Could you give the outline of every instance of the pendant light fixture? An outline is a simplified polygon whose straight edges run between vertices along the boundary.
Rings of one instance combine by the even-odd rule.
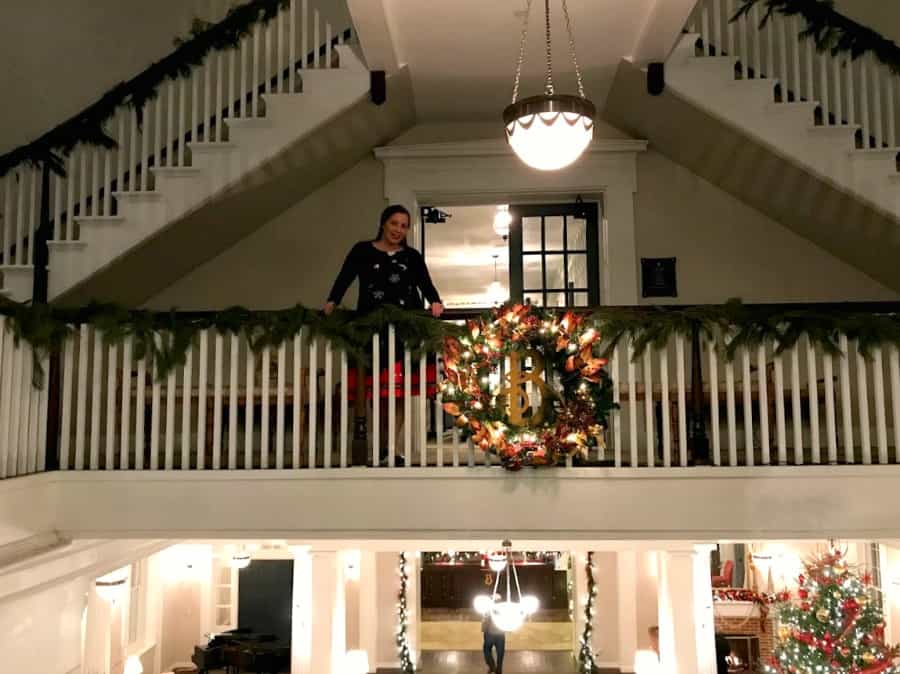
[[[507,300],[509,295],[507,290],[499,281],[497,277],[497,264],[498,254],[493,254],[494,266],[494,278],[487,288],[487,297],[490,304],[494,305],[501,304]]]
[[[474,608],[483,615],[489,615],[497,628],[505,632],[516,631],[522,626],[526,618],[536,612],[539,607],[539,602],[537,598],[531,595],[522,595],[512,554],[510,541],[506,540],[502,543],[504,550],[502,564],[495,554],[491,556],[491,569],[498,569],[492,596],[480,595],[474,599]],[[497,591],[501,589],[501,578],[505,570],[506,599]],[[515,595],[512,593],[515,586]]]
[[[581,72],[576,58],[573,34],[566,0],[561,0],[568,36],[570,57],[574,67],[577,85],[577,95],[557,94],[553,80],[550,16],[550,0],[544,0],[545,15],[546,77],[544,94],[518,100],[518,95],[527,38],[529,17],[533,0],[527,0],[526,10],[511,104],[502,112],[508,141],[514,152],[528,165],[534,168],[547,171],[561,169],[573,163],[589,145],[593,136],[595,105],[585,97]]]

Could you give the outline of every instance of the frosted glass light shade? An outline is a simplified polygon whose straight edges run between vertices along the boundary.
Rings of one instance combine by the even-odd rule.
[[[539,170],[549,171],[564,168],[577,160],[589,145],[593,137],[595,108],[591,102],[580,97],[565,95],[529,97],[509,106],[503,111],[508,142],[513,150],[525,164]]]

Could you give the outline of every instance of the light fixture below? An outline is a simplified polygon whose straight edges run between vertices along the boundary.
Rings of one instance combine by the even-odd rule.
[[[509,211],[509,205],[498,205],[494,218],[493,224],[493,228],[496,234],[505,240],[509,236],[512,219],[512,216]]]
[[[569,49],[576,76],[578,95],[556,94],[553,81],[550,18],[550,0],[545,0],[546,54],[547,71],[544,94],[518,100],[519,87],[527,37],[528,25],[532,0],[528,0],[526,7],[513,93],[512,102],[502,113],[509,145],[522,161],[535,169],[548,171],[561,169],[573,163],[589,145],[593,137],[595,106],[585,96],[581,72],[577,61],[570,19],[566,0],[561,0],[569,41]]]
[[[489,285],[486,292],[488,301],[492,306],[504,303],[508,299],[509,294],[506,288],[501,284],[497,278],[497,264],[498,254],[492,255],[494,262],[494,279]]]
[[[489,560],[490,567],[497,573],[492,596],[482,595],[476,596],[473,607],[482,615],[489,615],[497,628],[505,632],[516,631],[522,626],[526,618],[536,612],[539,606],[539,602],[537,598],[531,595],[522,595],[514,563],[512,559],[511,543],[508,539],[503,542],[504,555],[490,555]],[[501,602],[502,598],[498,591],[503,569],[506,569],[506,599]],[[513,599],[512,586],[514,582],[517,599]]]
[[[128,567],[123,567],[117,570],[96,579],[95,582],[95,589],[100,598],[110,603],[114,603],[123,597],[126,588],[129,576],[129,571]]]
[[[247,568],[251,562],[251,555],[246,552],[242,551],[233,555],[230,563],[233,568],[239,570]]]

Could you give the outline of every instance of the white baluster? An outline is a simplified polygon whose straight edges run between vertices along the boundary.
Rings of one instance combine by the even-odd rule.
[[[323,446],[324,458],[324,468],[331,468],[332,459],[333,433],[332,423],[333,411],[333,354],[330,341],[325,341],[325,377],[323,394],[324,398],[324,442]]]
[[[340,413],[340,467],[345,469],[348,465],[348,359],[346,350],[342,350],[340,354]]]
[[[320,18],[318,9],[313,9],[313,43],[314,57],[313,68],[321,68],[320,59],[320,48],[321,44],[320,37]]]
[[[792,404],[792,423],[795,463],[801,466],[804,462],[803,449],[802,420],[799,367],[799,347],[796,343],[791,350],[791,382]]]
[[[222,142],[223,138],[223,118],[226,108],[229,108],[234,99],[229,98],[227,104],[223,99],[224,95],[223,90],[223,68],[225,56],[223,52],[219,52],[216,57],[216,106],[214,115],[215,119],[216,130],[215,137],[210,134],[210,141]],[[234,63],[234,49],[230,49],[228,54],[230,70],[229,75],[229,87],[233,89],[233,77],[231,77]]]
[[[843,439],[846,463],[850,464],[854,463],[854,446],[853,441],[850,375],[849,371],[850,353],[847,337],[841,333],[839,340],[839,344],[842,355],[840,359],[840,378]]]
[[[418,412],[419,430],[419,438],[420,466],[427,466],[427,366],[423,349],[419,364],[419,408]]]
[[[205,463],[207,440],[207,416],[208,412],[207,404],[208,368],[208,330],[204,329],[199,334],[198,388],[197,419],[197,469],[202,471],[206,468]]]
[[[176,385],[176,374],[174,366],[166,377],[166,402],[165,435],[164,443],[165,451],[165,470],[174,470],[175,417]]]
[[[214,61],[220,57],[220,53],[208,57],[203,67],[204,75],[203,100],[203,114],[202,118],[203,138],[203,142],[209,143],[213,140],[211,136],[213,111],[211,102],[212,98],[212,81],[214,69]],[[199,136],[194,141],[199,142]]]
[[[734,0],[725,0],[727,9],[726,16],[727,17],[726,21],[728,44],[728,54],[733,57],[736,57],[735,46],[735,23],[730,20],[734,15]]]
[[[296,4],[297,0],[290,0],[289,34],[288,79],[288,93],[294,93],[295,89],[297,62],[296,53],[296,41],[297,19]],[[305,13],[303,18],[305,19]]]
[[[822,114],[822,120],[823,126],[830,126],[829,115],[832,110],[830,103],[828,84],[828,71],[829,59],[826,53],[821,53],[818,59],[820,95]],[[835,124],[838,124],[836,119]]]
[[[774,50],[776,41],[776,32],[775,15],[772,14],[766,24],[766,54],[765,75],[767,79],[773,79],[778,77],[778,68],[775,62],[775,54]],[[786,92],[787,84],[785,80],[781,80],[781,84],[783,95],[782,101],[787,101]]]
[[[0,478],[6,478],[6,463],[9,452],[10,441],[6,434],[10,425],[12,377],[11,372],[12,353],[14,349],[12,345],[13,339],[12,334],[7,335],[6,318],[0,314]],[[61,468],[65,471],[68,467],[68,442],[61,445],[61,455],[65,460],[61,462]]]
[[[889,71],[886,75],[887,121],[886,127],[887,133],[887,145],[892,148],[896,147],[896,122],[894,77],[893,73]]]
[[[878,63],[873,62],[871,68],[873,95],[874,121],[874,140],[876,148],[882,148],[885,135],[883,127],[883,115],[881,93],[882,86],[881,69]]]
[[[796,15],[790,18],[789,38],[792,54],[793,76],[794,100],[798,102],[803,98],[801,82],[800,59],[800,54],[801,42],[799,38],[800,28],[799,18]]]
[[[177,142],[177,155],[173,155],[173,165],[184,166],[184,155],[186,112],[186,90],[184,78],[179,78],[178,83],[178,106],[177,135],[173,141],[173,151]],[[175,90],[174,81],[172,87],[173,97]]]
[[[14,180],[14,176],[12,172],[3,179],[4,187],[3,221],[2,236],[2,249],[0,249],[0,254],[3,264],[7,265],[13,263],[10,258],[10,239],[14,238],[12,234],[12,219],[13,215],[12,200],[12,187]],[[71,210],[69,216],[71,219]],[[70,186],[72,181],[70,180]]]
[[[89,465],[91,470],[98,470],[100,458],[100,439],[102,431],[100,424],[103,362],[102,334],[97,330],[93,330],[93,356],[91,364],[92,372],[92,389],[90,423],[90,452]]]
[[[837,447],[834,382],[833,359],[832,355],[827,352],[823,354],[823,373],[825,388],[826,426],[826,442],[828,450],[828,464],[835,464],[837,461]]]
[[[88,324],[82,324],[79,329],[78,377],[76,395],[76,412],[75,457],[74,470],[84,470],[85,465],[85,447],[87,436],[87,379],[89,364],[89,328]]]
[[[61,230],[58,234],[60,240],[72,239],[74,235],[74,214],[76,177],[77,171],[74,151],[66,158],[66,169],[67,173],[66,182],[66,221],[65,236]],[[9,198],[7,194],[7,203],[9,202]],[[4,252],[6,249],[4,241]],[[4,231],[4,236],[6,235],[6,231]]]
[[[443,379],[440,358],[440,354],[436,352],[435,357],[436,385],[436,392],[434,412],[435,417],[436,449],[437,455],[435,464],[439,467],[443,467],[444,463],[443,448],[443,416],[442,385]]]
[[[160,436],[161,398],[161,384],[158,369],[158,364],[154,362],[153,365],[151,395],[151,426],[150,435],[151,439],[150,462],[150,470],[159,470]],[[161,339],[159,335],[154,335],[155,340]]]
[[[25,214],[24,199],[27,187],[26,188],[29,173],[20,168],[17,172],[18,178],[16,216],[16,236],[14,241],[16,250],[14,260],[14,264],[21,265],[27,264],[24,256],[25,222]]]
[[[254,468],[253,460],[254,442],[254,417],[255,395],[254,383],[255,369],[255,354],[247,338],[247,344],[245,378],[245,406],[244,463],[244,469],[247,470]]]
[[[37,201],[37,185],[40,174],[37,169],[31,171],[29,202],[29,226],[28,228],[27,263],[32,266],[34,262],[34,247],[38,206]],[[107,151],[107,158],[109,154]]]
[[[212,470],[220,470],[222,466],[222,405],[224,381],[223,376],[223,362],[224,336],[217,331],[214,338],[214,369],[213,408],[212,451]]]
[[[65,341],[63,351],[63,368],[61,385],[62,391],[61,423],[60,436],[60,470],[67,470],[71,469],[71,419],[72,391],[74,371],[74,337],[70,335]],[[6,330],[4,324],[5,318],[0,315],[0,367],[2,367],[4,354],[3,341]],[[2,400],[0,400],[0,421],[2,421]],[[0,433],[0,444],[2,444],[2,433]],[[8,399],[7,395],[2,399]]]
[[[49,396],[49,374],[50,362],[49,357],[45,355],[42,359],[43,378],[42,387],[39,393],[39,411],[38,418],[40,422],[37,439],[38,457],[38,462],[35,470],[43,473],[46,469],[47,443],[47,427]]]
[[[396,401],[396,359],[395,330],[393,325],[390,325],[388,335],[388,409],[388,461],[390,469],[395,466],[395,460],[394,455],[396,448],[395,436],[396,432],[396,415],[395,411]]]
[[[644,383],[645,401],[644,399],[646,455],[648,468],[655,466],[655,439],[653,409],[653,399],[652,366],[650,347],[647,347],[643,355],[643,363],[642,372]]]
[[[228,468],[232,470],[237,468],[238,438],[238,378],[240,341],[236,334],[232,334],[230,342],[229,402]]]
[[[787,45],[786,32],[788,29],[787,23],[783,16],[774,12],[770,18],[770,24],[773,26],[774,38],[777,42],[778,52],[778,76],[780,80],[782,89],[782,102],[789,102],[789,97],[788,93],[791,86],[789,79],[789,65],[787,53]]]
[[[18,424],[18,435],[13,435],[16,449],[15,455],[10,462],[9,470],[12,475],[25,475],[27,471],[29,448],[29,439],[28,434],[30,422],[29,415],[32,386],[31,373],[33,366],[33,360],[30,349],[23,343],[20,347],[22,365],[21,378],[17,380],[17,386],[20,405]]]
[[[868,84],[870,67],[868,54],[864,53],[859,59],[860,67],[860,112],[863,141],[863,148],[870,148],[871,130],[871,120],[869,112],[869,89]]]
[[[176,146],[177,136],[175,130],[175,93],[176,87],[175,82],[170,80],[166,89],[166,132],[168,140],[165,144],[166,150],[166,166],[170,167],[175,165],[176,157]]]
[[[163,94],[164,88],[160,86],[159,94],[156,100],[154,123],[153,154],[154,152],[154,167],[160,167],[163,165],[162,158],[162,152],[166,145],[162,132],[163,104]]]
[[[835,125],[844,125],[843,93],[841,79],[842,57],[840,56],[831,59],[833,88],[834,94],[834,107]]]
[[[848,124],[852,126],[856,124],[856,108],[855,85],[855,71],[854,60],[852,59],[845,59],[845,65],[847,73],[847,98]]]
[[[187,470],[191,468],[190,461],[191,439],[191,416],[193,380],[193,356],[194,348],[192,343],[185,352],[185,364],[182,370],[182,399],[180,465],[180,470]],[[197,451],[198,455],[202,452],[202,448],[198,444]],[[198,412],[198,417],[202,418],[202,408]]]
[[[666,468],[671,467],[671,411],[669,405],[668,368],[668,359],[667,344],[660,348],[659,357],[662,415],[663,457],[663,464]]]
[[[116,166],[117,170],[116,181],[116,191],[124,191],[124,178],[128,155],[126,147],[125,128],[125,109],[120,109],[117,114],[117,141],[118,145]],[[112,186],[107,184],[107,193],[112,192]],[[111,216],[112,212],[107,206],[107,214]],[[57,191],[56,202],[58,203],[59,199],[59,195]],[[54,221],[59,225],[59,218]]]
[[[807,371],[808,393],[812,463],[817,464],[821,463],[818,398],[818,382],[816,356],[815,348],[811,341],[807,336]]]
[[[883,357],[881,347],[874,347],[873,352],[873,368],[874,400],[876,423],[876,435],[878,447],[878,463],[887,465],[888,461],[887,429],[886,422],[886,403],[884,387],[884,378]]]
[[[115,469],[115,429],[116,413],[117,347],[114,343],[108,346],[107,380],[106,389],[106,424],[105,463],[104,468],[109,471]]]
[[[286,345],[283,341],[278,347],[277,356],[277,380],[276,384],[277,388],[276,401],[277,408],[276,413],[276,469],[280,470],[284,469],[285,439],[285,410],[286,388],[286,362],[287,356]]]
[[[302,431],[301,427],[302,389],[302,330],[293,337],[293,394],[292,417],[292,468],[297,470],[300,466],[301,456],[301,441]]]
[[[277,17],[277,65],[276,92],[284,92],[285,53],[284,44],[284,30],[285,10],[280,10]]]
[[[253,46],[251,80],[252,84],[251,96],[251,114],[254,118],[259,116],[258,101],[259,97],[258,93],[259,85],[258,77],[259,73],[260,28],[258,24],[252,28],[252,44]]]
[[[739,44],[738,42],[739,54],[739,58],[741,65],[742,79],[749,79],[749,72],[751,63],[748,45],[748,22],[747,15],[743,15],[739,20],[735,22],[738,32]]]
[[[329,22],[325,22],[325,68],[332,68],[332,29]]]
[[[240,91],[239,95],[240,103],[240,116],[244,118],[248,117],[248,107],[247,105],[248,95],[252,97],[251,93],[248,89],[249,64],[248,63],[250,51],[250,37],[241,41],[240,52]],[[237,116],[237,111],[234,115]]]
[[[722,32],[721,0],[714,0],[713,7],[713,15],[714,29],[713,38],[715,42],[716,55],[721,56],[723,51]]]
[[[145,436],[145,423],[146,405],[145,401],[146,395],[146,384],[147,364],[148,358],[145,354],[145,357],[138,360],[137,378],[136,385],[135,426],[135,470],[143,470],[144,466]]]
[[[403,372],[404,390],[404,397],[403,401],[404,409],[404,421],[403,425],[404,437],[404,453],[405,467],[408,468],[412,467],[412,437],[411,433],[413,425],[411,403],[411,388],[412,370],[410,353],[408,348],[404,348]]]
[[[149,160],[149,146],[151,117],[155,116],[149,104],[145,104],[142,109],[143,111],[143,121],[141,133],[141,167],[140,190],[145,192],[148,188]]]
[[[622,454],[621,409],[619,408],[620,398],[620,382],[621,378],[620,369],[620,348],[618,343],[614,349],[610,363],[611,367],[611,376],[613,387],[612,395],[615,407],[611,413],[612,431],[612,436],[614,456],[614,466],[618,468],[622,466]]]
[[[308,452],[310,469],[316,469],[317,414],[317,366],[318,346],[316,338],[311,338],[310,343],[309,360],[310,364],[309,369],[309,443]]]
[[[269,435],[270,421],[269,417],[270,415],[269,407],[270,397],[270,373],[271,355],[270,346],[265,346],[262,352],[261,378],[262,382],[261,401],[261,420],[260,467],[263,469],[269,469],[269,461],[270,439]]]
[[[199,81],[203,67],[192,69],[191,78],[191,91],[190,130],[190,143],[198,142],[199,138],[198,129],[199,131]],[[182,136],[181,143],[186,145],[187,139]],[[184,165],[184,155],[182,152],[182,165]]]
[[[265,53],[264,66],[264,93],[269,94],[273,92],[272,83],[272,23],[270,20],[265,26],[265,42],[264,49]]]
[[[867,364],[863,356],[859,352],[857,343],[857,353],[856,357],[857,369],[857,391],[861,440],[862,459],[862,463],[867,465],[871,463],[870,420],[868,398]]]
[[[760,31],[758,27],[760,22],[759,5],[755,4],[752,8],[752,23],[747,26],[752,34],[752,60],[754,72],[754,78],[758,79],[762,76],[761,57]]]
[[[373,334],[372,359],[373,364],[372,369],[373,386],[372,403],[372,415],[373,419],[372,436],[372,466],[378,466],[380,457],[380,426],[381,422],[380,415],[380,372],[381,368],[380,357],[380,334]],[[364,375],[362,368],[359,368],[358,377],[363,377]]]
[[[686,399],[685,392],[686,388],[685,367],[684,340],[681,335],[676,335],[675,339],[676,353],[676,370],[677,392],[679,444],[679,451],[680,457],[679,464],[683,467],[687,466],[688,458],[686,410]]]
[[[301,25],[301,57],[300,59],[301,67],[305,69],[309,67],[308,59],[309,51],[308,43],[309,25],[309,19],[308,0],[302,0],[302,17],[300,27]]]
[[[783,465],[787,464],[786,416],[785,410],[783,358],[779,353],[774,359],[775,398],[776,426],[776,431],[778,458],[778,464]]]
[[[634,347],[633,340],[629,339],[628,348],[627,377],[628,385],[629,417],[630,445],[630,467],[634,468],[639,466],[638,453],[637,420],[636,385],[634,355]]]
[[[732,360],[726,360],[725,364],[726,384],[726,404],[729,458],[729,466],[738,466],[736,426],[736,406],[735,385],[734,364]]]
[[[701,10],[701,36],[703,47],[703,56],[711,56],[710,41],[711,32],[710,29],[710,22],[709,7],[707,3],[702,3]]]
[[[768,393],[767,386],[766,348],[765,344],[761,344],[757,347],[758,393],[761,448],[761,461],[763,465],[769,465],[771,462],[770,449],[769,426]]]
[[[95,147],[91,153],[90,194],[91,206],[90,213],[93,217],[101,215],[100,211],[102,200],[103,181],[101,173],[100,160],[100,149]]]
[[[743,348],[741,356],[742,372],[742,387],[744,419],[743,418],[744,432],[745,460],[745,465],[749,466],[753,466],[755,462],[753,434],[752,383],[750,365],[750,354],[748,348]]]

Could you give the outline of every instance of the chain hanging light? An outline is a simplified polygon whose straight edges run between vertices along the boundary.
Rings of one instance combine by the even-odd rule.
[[[474,603],[475,610],[484,615],[489,615],[497,628],[505,632],[516,631],[521,627],[527,617],[536,612],[539,607],[538,599],[531,595],[522,595],[512,555],[510,540],[504,540],[502,544],[504,549],[504,559],[502,565],[496,554],[491,556],[491,568],[497,572],[492,596],[480,595],[475,598]],[[506,595],[505,599],[498,593],[503,572],[506,571]],[[514,601],[512,589],[514,583],[516,597]]]
[[[596,110],[592,102],[585,97],[581,72],[576,58],[574,40],[566,0],[561,0],[568,35],[570,57],[574,66],[577,84],[577,95],[556,94],[553,79],[550,17],[550,0],[544,0],[545,14],[546,78],[544,94],[518,100],[518,95],[527,39],[529,16],[533,0],[527,0],[526,10],[511,104],[504,109],[503,116],[508,141],[513,150],[527,165],[540,170],[558,170],[573,163],[584,151],[592,140]]]

